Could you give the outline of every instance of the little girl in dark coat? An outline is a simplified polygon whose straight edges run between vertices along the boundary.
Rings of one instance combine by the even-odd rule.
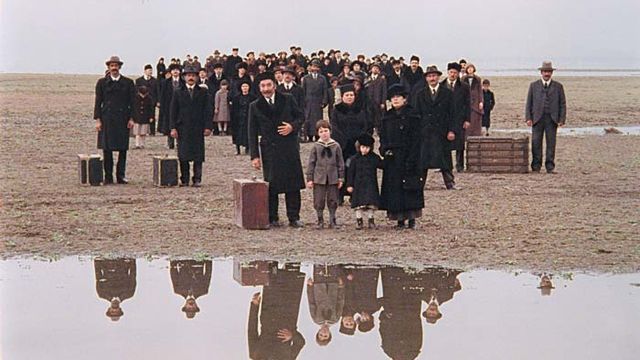
[[[380,199],[377,175],[377,169],[382,167],[382,158],[373,152],[374,138],[370,135],[364,132],[358,139],[358,153],[350,158],[347,176],[347,190],[351,195],[351,207],[356,209],[357,230],[363,229],[363,214],[367,215],[369,228],[375,228],[374,214],[380,204]]]

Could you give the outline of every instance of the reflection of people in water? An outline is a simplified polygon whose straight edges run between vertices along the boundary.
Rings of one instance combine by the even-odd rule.
[[[415,359],[420,353],[422,345],[422,326],[420,315],[422,304],[421,291],[413,275],[398,267],[388,267],[381,270],[382,277],[383,293],[382,305],[383,309],[379,316],[380,323],[379,328],[383,350],[389,357],[396,360]]]
[[[373,329],[374,325],[374,320],[373,316],[381,307],[379,299],[377,297],[377,287],[380,269],[376,267],[370,267],[350,266],[344,269],[346,275],[345,296],[345,304],[342,315],[341,326],[340,332],[347,335],[354,335],[356,327],[361,332],[367,332]]]
[[[430,268],[422,271],[417,274],[422,280],[423,294],[423,299],[428,305],[426,310],[422,314],[425,318],[427,323],[434,324],[443,316],[440,310],[440,306],[453,298],[455,292],[461,290],[461,285],[456,276],[462,272],[458,270],[439,268]]]
[[[262,295],[258,293],[254,295],[251,302],[248,323],[248,335],[249,355],[252,360],[281,359],[295,359],[305,344],[304,338],[297,330],[298,317],[305,276],[300,270],[299,264],[286,264],[284,269],[279,269],[270,275],[269,285],[263,286]]]
[[[551,294],[551,290],[555,288],[554,287],[553,284],[551,280],[552,276],[547,274],[542,274],[540,277],[540,283],[538,288],[540,289],[542,297],[543,296],[550,296]]]
[[[182,309],[188,319],[193,319],[200,310],[195,299],[208,294],[212,273],[212,261],[178,260],[176,261],[170,261],[170,272],[171,280],[173,285],[174,293],[181,295],[185,300],[185,304]]]
[[[341,267],[338,265],[314,265],[314,276],[309,278],[307,282],[307,295],[310,313],[314,322],[321,326],[316,335],[316,341],[320,346],[324,346],[328,345],[332,338],[330,330],[330,326],[338,322],[343,311],[345,296],[344,282]]]
[[[110,302],[110,306],[107,310],[105,315],[113,321],[117,321],[122,317],[124,313],[120,306],[122,302],[134,296],[136,285],[136,263],[135,259],[122,258],[113,260],[107,259],[95,259],[94,264],[96,283],[96,290],[99,297]]]

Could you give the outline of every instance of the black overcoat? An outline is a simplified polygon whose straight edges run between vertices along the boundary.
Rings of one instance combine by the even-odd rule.
[[[350,105],[342,103],[335,106],[333,114],[331,117],[332,125],[332,136],[341,146],[343,153],[343,158],[347,159],[356,154],[355,144],[358,137],[364,132],[370,133],[373,124],[366,109],[364,101],[357,101]]]
[[[194,86],[193,97],[191,97],[186,85],[175,91],[171,101],[170,120],[170,129],[176,129],[178,133],[178,157],[180,161],[190,161],[205,162],[205,152],[204,129],[213,129],[212,113],[212,102],[208,90],[197,85]]]
[[[246,95],[239,94],[231,100],[231,122],[232,140],[233,144],[248,147],[248,125],[249,105],[256,100],[256,96],[250,93]]]
[[[274,105],[269,105],[263,95],[249,105],[249,120],[248,127],[249,145],[251,160],[261,156],[264,180],[268,182],[271,189],[279,193],[283,193],[301,190],[305,185],[300,157],[300,149],[297,135],[304,115],[291,95],[275,92],[275,98]],[[291,124],[293,131],[287,136],[278,135],[278,127],[285,122]]]
[[[212,261],[208,260],[204,261],[188,260],[178,260],[174,261],[170,261],[170,275],[174,291],[174,293],[178,294],[185,298],[192,296],[196,299],[207,294],[208,294],[212,275]]]
[[[99,79],[96,85],[95,94],[94,119],[101,119],[102,127],[97,136],[97,148],[109,151],[126,151],[129,147],[129,134],[128,121],[133,118],[134,106],[134,98],[136,93],[134,83],[132,80],[121,75],[119,81],[114,81],[109,74],[108,76]]]
[[[136,287],[136,260],[128,258],[121,258],[119,259],[95,259],[94,264],[96,283],[96,290],[99,297],[108,301],[110,301],[117,296],[121,302],[134,296]]]
[[[347,187],[353,187],[354,189],[351,195],[351,207],[356,208],[362,206],[371,206],[380,207],[380,196],[377,177],[377,169],[382,167],[382,161],[380,157],[371,150],[365,157],[358,153],[349,159],[349,167],[347,173]]]
[[[451,115],[452,111],[452,92],[445,86],[440,85],[436,94],[435,100],[432,99],[430,88],[427,86],[422,88],[413,98],[412,105],[415,110],[421,119],[421,128],[420,132],[421,142],[421,146],[418,165],[421,169],[451,169],[452,165],[450,152],[452,144],[447,138],[448,131],[454,131],[454,126]]]
[[[170,109],[172,97],[175,90],[184,85],[184,82],[180,76],[178,79],[177,86],[174,87],[173,82],[173,78],[169,77],[160,81],[159,90],[159,101],[160,105],[158,121],[158,131],[166,135],[169,135],[171,129],[170,126]]]
[[[403,188],[403,181],[411,177],[418,177],[422,176],[424,172],[418,165],[420,149],[420,118],[409,104],[398,110],[392,108],[386,112],[383,118],[380,134],[380,153],[384,155],[384,167],[381,192],[381,209],[394,213],[424,208],[424,194],[422,188],[409,190]],[[424,186],[424,179],[422,185]]]
[[[455,83],[452,93],[452,102],[451,119],[456,137],[452,145],[452,150],[464,151],[465,131],[462,124],[466,121],[470,121],[470,88],[467,82],[463,82],[458,79]],[[448,79],[444,79],[440,84],[441,87],[447,87],[449,90],[448,83]]]

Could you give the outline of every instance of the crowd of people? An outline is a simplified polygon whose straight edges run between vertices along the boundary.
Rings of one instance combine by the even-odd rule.
[[[205,157],[204,137],[212,134],[231,135],[238,154],[249,153],[254,168],[263,170],[264,178],[269,184],[269,219],[271,227],[279,227],[278,194],[285,194],[288,221],[291,227],[305,226],[300,220],[300,190],[306,187],[313,189],[318,228],[325,228],[324,207],[329,209],[329,227],[337,227],[336,210],[348,195],[355,213],[357,229],[363,229],[365,217],[369,228],[376,228],[374,214],[376,210],[386,210],[389,218],[397,222],[397,229],[414,228],[424,206],[424,187],[429,169],[440,169],[447,190],[456,190],[452,152],[456,151],[455,170],[464,172],[465,138],[489,133],[491,112],[496,102],[488,79],[481,79],[476,73],[476,66],[463,59],[447,64],[445,77],[436,65],[421,66],[419,56],[411,56],[408,66],[403,57],[395,58],[382,54],[368,58],[360,54],[352,61],[349,53],[337,50],[319,51],[305,57],[300,47],[291,47],[290,53],[267,54],[250,52],[243,58],[236,47],[229,56],[216,51],[201,64],[198,57],[188,55],[185,61],[173,57],[166,65],[163,57],[158,60],[155,79],[151,63],[144,67],[144,74],[134,82],[120,75],[121,60],[115,56],[106,61],[107,73],[96,85],[95,119],[99,137],[99,148],[104,148],[105,183],[113,183],[113,151],[119,151],[116,179],[118,183],[126,184],[125,169],[129,127],[136,137],[136,147],[144,147],[144,135],[156,133],[155,107],[159,108],[156,130],[167,137],[167,147],[177,149],[180,165],[180,186],[201,186],[202,167]],[[565,122],[566,106],[562,84],[550,80],[554,69],[549,61],[540,68],[542,79],[531,84],[526,107],[526,121],[533,129],[532,170],[539,173],[542,162],[542,138],[546,135],[547,149],[545,164],[547,172],[554,173],[555,130]],[[300,158],[300,144],[304,142],[314,142],[307,166],[306,181]],[[377,176],[378,168],[384,170],[380,189]],[[379,153],[375,152],[375,134],[379,140]],[[122,119],[117,126],[115,121],[104,121],[110,117]],[[190,179],[190,162],[194,164]]]

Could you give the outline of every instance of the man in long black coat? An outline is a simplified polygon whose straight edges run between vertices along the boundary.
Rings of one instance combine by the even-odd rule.
[[[272,226],[276,227],[280,225],[278,221],[278,194],[284,193],[285,195],[289,225],[293,227],[304,227],[299,215],[301,204],[300,191],[305,185],[300,157],[300,149],[297,136],[303,117],[302,112],[291,95],[280,93],[276,91],[274,74],[269,71],[256,76],[256,81],[259,85],[260,96],[249,107],[249,148],[253,166],[257,169],[263,168],[264,180],[269,183],[269,219]]]
[[[381,74],[381,65],[377,63],[373,63],[370,67],[371,75],[365,80],[365,88],[367,96],[371,104],[372,115],[374,127],[378,130],[380,129],[382,116],[386,109],[387,93],[387,82],[385,76]]]
[[[420,168],[425,170],[432,169],[440,169],[447,189],[455,189],[454,177],[452,172],[451,145],[456,138],[452,116],[452,93],[447,87],[440,84],[439,79],[442,74],[435,66],[429,66],[425,72],[427,86],[418,91],[412,100],[412,106],[421,118],[421,135],[422,140],[419,163]]]
[[[175,140],[170,135],[170,113],[171,101],[175,90],[179,89],[185,83],[181,76],[181,67],[177,64],[171,64],[169,67],[169,72],[171,73],[171,77],[161,80],[160,85],[159,104],[159,112],[158,131],[167,136],[167,146],[172,150],[175,146]]]
[[[456,170],[461,173],[464,169],[465,132],[466,128],[470,126],[470,89],[468,83],[460,81],[459,74],[461,67],[457,62],[448,63],[447,70],[447,78],[441,82],[441,86],[445,86],[452,91],[452,118],[456,139],[453,144],[452,150],[456,150]]]
[[[243,60],[238,54],[239,50],[238,48],[233,48],[232,50],[232,54],[228,56],[224,64],[224,73],[227,77],[228,78],[232,78],[236,73],[236,69],[237,71],[236,65],[244,61]]]
[[[215,94],[220,88],[220,82],[223,80],[227,80],[226,76],[223,72],[223,65],[220,63],[215,63],[213,66],[213,74],[209,78],[209,91],[212,96],[215,96]]]
[[[120,306],[122,302],[134,296],[136,287],[136,260],[128,258],[122,258],[118,259],[94,259],[94,265],[96,284],[96,291],[99,297],[110,302],[110,307],[105,314],[114,321],[119,320],[124,313]]]
[[[129,133],[134,124],[133,118],[134,108],[133,104],[136,92],[134,82],[120,74],[120,69],[123,63],[117,56],[113,56],[105,62],[110,73],[99,79],[96,85],[95,92],[94,118],[96,122],[95,127],[98,132],[97,147],[103,151],[105,179],[104,184],[113,184],[113,151],[119,151],[116,173],[117,183],[122,184],[129,183],[125,176],[127,151],[129,147]]]
[[[171,103],[171,114],[170,119],[171,137],[178,139],[178,156],[180,164],[181,180],[180,186],[188,186],[190,173],[189,162],[193,161],[193,187],[200,187],[202,176],[202,164],[205,160],[205,144],[204,137],[210,135],[213,127],[213,115],[211,98],[208,89],[196,85],[198,69],[188,66],[184,71],[186,84],[175,91]]]
[[[294,68],[288,67],[283,71],[284,77],[284,83],[277,86],[277,91],[288,94],[292,95],[296,101],[297,105],[300,107],[304,106],[304,91],[302,87],[297,84],[293,81],[296,75]]]
[[[136,89],[142,86],[146,86],[149,90],[149,94],[154,105],[154,110],[158,101],[158,97],[159,89],[158,80],[152,76],[153,68],[151,64],[147,64],[144,68],[144,75],[140,77],[135,80]],[[150,126],[150,135],[155,135],[156,129],[156,123],[154,122],[149,124]],[[154,113],[155,116],[155,110]]]
[[[196,302],[199,297],[208,294],[212,275],[212,261],[180,260],[170,261],[170,275],[174,291],[174,293],[181,295],[185,300],[185,304],[182,309],[188,319],[192,319],[200,310]]]
[[[300,271],[299,264],[285,264],[284,269],[278,269],[275,273],[271,273],[269,277],[269,285],[265,285],[261,297],[259,292],[253,296],[251,303],[247,329],[248,333],[249,359],[262,360],[274,359],[291,360],[296,359],[305,344],[305,339],[297,328],[298,318],[305,275]]]

